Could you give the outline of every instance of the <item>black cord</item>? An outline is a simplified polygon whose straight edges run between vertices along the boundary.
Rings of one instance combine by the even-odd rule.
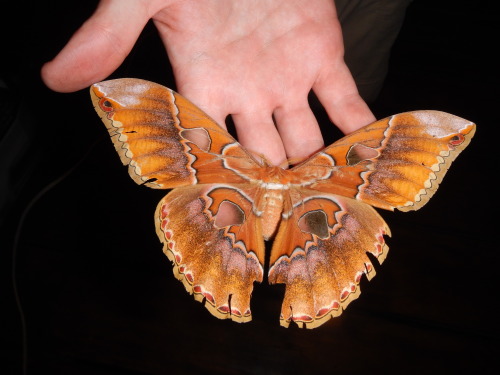
[[[13,242],[12,257],[12,282],[14,295],[21,322],[22,360],[22,374],[27,375],[27,361],[28,355],[26,318],[24,312],[20,298],[19,290],[17,284],[16,269],[17,267],[16,260],[18,253],[18,248],[24,222],[27,216],[33,207],[42,197],[65,179],[77,169],[86,159],[96,145],[104,140],[104,138],[97,140],[92,144],[81,158],[70,168],[63,174],[47,185],[34,196],[24,209],[18,223]]]

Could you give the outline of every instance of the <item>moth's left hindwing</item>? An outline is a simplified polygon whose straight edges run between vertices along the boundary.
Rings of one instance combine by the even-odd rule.
[[[157,234],[164,245],[164,252],[173,263],[175,276],[182,281],[187,291],[206,306],[209,311],[218,318],[230,318],[236,321],[247,321],[251,319],[250,299],[254,282],[263,280],[264,251],[260,219],[256,218],[252,210],[253,202],[239,187],[224,185],[196,185],[190,187],[175,189],[171,192],[159,203],[155,216]],[[224,211],[225,218],[223,223],[218,222],[220,211]]]

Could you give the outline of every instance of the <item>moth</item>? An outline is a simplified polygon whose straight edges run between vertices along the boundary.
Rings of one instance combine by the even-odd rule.
[[[432,197],[451,163],[470,141],[476,124],[447,113],[427,110],[402,113],[377,121],[346,136],[290,169],[275,166],[244,148],[225,130],[200,109],[176,92],[158,84],[138,79],[116,79],[95,84],[90,88],[94,106],[106,126],[122,162],[135,182],[156,189],[172,189],[158,204],[154,217],[156,232],[163,245],[164,252],[172,262],[174,274],[189,292],[216,317],[241,322],[251,321],[250,300],[254,282],[262,282],[266,267],[269,282],[287,284],[279,322],[287,328],[292,321],[301,327],[314,328],[339,315],[360,293],[359,283],[364,274],[370,280],[376,273],[368,252],[381,264],[389,251],[383,237],[390,234],[389,228],[374,208],[407,211],[419,209]],[[270,254],[266,258],[264,240],[274,240]]]

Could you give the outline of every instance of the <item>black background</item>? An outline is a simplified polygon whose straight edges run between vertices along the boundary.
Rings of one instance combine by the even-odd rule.
[[[4,202],[1,213],[1,352],[0,373],[20,373],[24,363],[29,373],[76,374],[224,374],[381,373],[448,373],[464,371],[495,374],[498,367],[497,269],[500,263],[497,235],[497,149],[498,65],[494,56],[499,44],[493,11],[481,2],[416,0],[409,7],[403,28],[393,49],[389,73],[382,91],[372,108],[378,118],[409,110],[434,109],[452,113],[478,123],[475,139],[452,166],[435,197],[422,210],[412,213],[382,213],[392,230],[389,256],[371,283],[363,279],[361,297],[350,305],[343,315],[314,330],[280,327],[278,319],[284,289],[280,286],[256,285],[252,301],[253,321],[243,325],[214,318],[176,280],[154,232],[152,213],[164,193],[135,185],[120,162],[90,101],[88,89],[72,94],[57,94],[44,87],[38,75],[41,65],[55,56],[78,26],[91,14],[97,2],[18,2],[17,9],[2,14],[17,21],[2,33],[1,76],[1,173]],[[152,24],[147,26],[129,58],[111,77],[142,77],[175,88],[163,48]],[[322,112],[318,112],[328,143],[338,136]],[[16,304],[12,278],[12,257],[15,261],[15,278],[24,318],[25,330]],[[19,227],[19,242],[13,247]]]

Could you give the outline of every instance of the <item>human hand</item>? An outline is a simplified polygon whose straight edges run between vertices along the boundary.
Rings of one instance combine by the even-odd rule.
[[[313,89],[334,124],[346,134],[376,119],[359,95],[353,79],[343,59],[343,46],[342,35],[333,0],[269,0],[256,2],[252,0],[101,0],[95,13],[78,31],[54,60],[44,65],[41,75],[47,85],[56,91],[67,92],[76,91],[104,79],[118,67],[129,53],[146,23],[152,18],[165,45],[176,79],[178,92],[192,101],[220,124],[224,126],[226,115],[232,115],[240,143],[253,152],[264,155],[272,164],[282,164],[287,158],[298,159],[306,157],[324,147],[321,132],[307,99],[309,91]]]

